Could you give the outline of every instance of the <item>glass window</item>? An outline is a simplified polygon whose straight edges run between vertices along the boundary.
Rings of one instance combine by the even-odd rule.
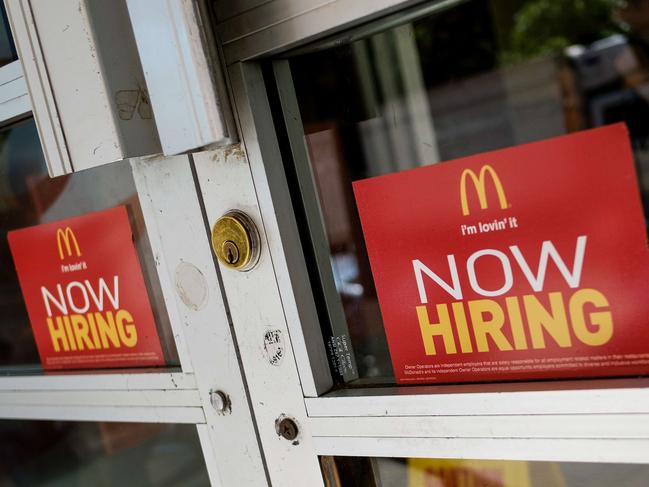
[[[645,485],[649,470],[648,465],[557,462],[540,462],[485,460],[467,460],[408,458],[320,457],[321,464],[326,484],[335,487],[462,487],[466,486],[483,487],[579,487],[583,486],[596,487],[623,486],[632,487]]]
[[[525,0],[464,0],[399,26],[350,42],[333,43],[287,57],[303,126],[303,132],[326,232],[337,293],[336,299],[325,296],[330,307],[341,301],[361,377],[390,383],[393,373],[372,276],[352,190],[352,181],[533,141],[624,120],[630,132],[646,216],[649,205],[649,1],[594,0],[590,2]]]
[[[10,63],[18,59],[9,24],[7,17],[6,11],[4,4],[0,6],[0,12],[2,16],[0,27],[0,67]]]
[[[210,485],[195,425],[120,423],[110,423],[39,421],[16,421],[2,420],[0,424],[0,436],[3,440],[0,446],[0,485],[7,486],[121,486],[125,485],[150,486],[206,486]]]
[[[166,362],[168,366],[178,366],[178,358],[155,267],[129,162],[124,161],[56,178],[49,178],[33,118],[0,130],[0,373],[22,373],[41,370],[40,361],[8,242],[7,233],[12,230],[59,220],[121,205],[126,206],[134,241]]]

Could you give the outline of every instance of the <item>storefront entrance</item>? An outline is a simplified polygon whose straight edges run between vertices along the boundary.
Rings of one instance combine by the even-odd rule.
[[[53,230],[51,254],[63,273],[87,271],[73,266],[95,252],[115,267],[131,246],[142,278],[134,307],[151,318],[142,354],[101,359],[105,366],[88,364],[111,335],[79,325],[64,336],[76,359],[61,358],[39,338],[32,309],[23,299],[27,283],[10,236],[1,245],[0,415],[6,454],[0,462],[0,482],[19,485],[94,483],[133,485],[521,486],[642,485],[649,472],[649,395],[647,383],[649,348],[644,348],[642,286],[646,247],[648,102],[645,34],[649,3],[600,0],[593,2],[488,1],[386,2],[311,2],[309,7],[281,1],[251,3],[245,7],[220,3],[199,9],[223,60],[238,141],[223,147],[202,147],[180,155],[138,157],[50,179],[28,103],[6,111],[2,130],[3,176],[0,223],[4,235],[30,227]],[[103,214],[115,206],[123,209],[132,236],[104,249],[100,237],[88,244],[74,217]],[[21,66],[7,36],[7,80]],[[66,302],[78,308],[82,294],[72,288]],[[115,233],[119,223],[113,219],[95,232]],[[116,331],[124,353],[131,335]],[[43,285],[58,304],[55,283]],[[599,292],[567,298],[583,287]],[[620,303],[616,295],[641,297]]]

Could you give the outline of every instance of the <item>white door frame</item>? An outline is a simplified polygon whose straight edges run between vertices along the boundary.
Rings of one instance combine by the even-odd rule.
[[[205,225],[188,156],[132,160],[132,169],[152,251],[156,257],[156,268],[180,361],[180,369],[160,369],[74,374],[23,376],[0,376],[0,419],[11,419],[148,422],[195,424],[203,450],[208,473],[213,485],[234,485],[247,482],[251,485],[263,485],[268,480],[254,425],[250,418],[250,409],[219,281],[206,235]],[[0,69],[0,125],[8,125],[19,119],[29,117],[31,108],[20,62],[16,61]],[[227,395],[229,404],[225,413],[215,410],[211,403],[211,391],[221,391]]]
[[[265,485],[267,475],[250,409],[220,285],[206,235],[205,226],[188,156],[133,160],[132,168],[160,283],[180,360],[180,369],[163,371],[159,369],[75,374],[0,377],[0,419],[19,419],[185,423],[196,425],[212,485]],[[212,391],[222,391],[228,398],[227,411],[217,411],[211,404]]]
[[[246,338],[239,343],[245,373],[248,378],[256,416],[271,418],[281,411],[298,419],[313,455],[456,458],[633,463],[649,463],[649,430],[641,424],[649,415],[649,379],[619,379],[493,384],[343,389],[323,394],[322,386],[327,383],[329,373],[322,360],[322,338],[313,309],[315,305],[310,294],[306,266],[292,208],[260,61],[237,62],[233,53],[228,72],[243,147],[249,167],[237,166],[237,184],[246,184],[245,196],[240,200],[263,229],[272,269],[264,268],[263,284],[251,278],[257,270],[250,271],[248,278],[231,278],[222,271],[229,307],[239,310],[239,319],[233,314],[235,328],[246,327]],[[268,425],[260,425],[260,434],[267,458],[281,458],[279,464],[269,460],[270,480],[283,479],[292,471],[294,475],[316,475],[313,463],[303,463],[304,451],[286,449]],[[261,350],[261,328],[270,324],[288,334],[285,373],[293,379],[276,382],[274,370],[262,363],[252,367]],[[208,165],[198,173],[209,221],[213,223],[221,210],[216,202],[217,185],[206,180],[207,173],[216,174]],[[246,40],[239,39],[232,43],[244,47]],[[228,206],[238,207],[236,196]],[[264,45],[265,50],[274,50],[272,43]],[[301,394],[305,407],[296,399]],[[265,275],[273,271],[274,281]],[[455,2],[440,2],[444,7]]]
[[[213,485],[322,485],[317,455],[355,455],[649,463],[649,429],[644,425],[649,417],[649,380],[621,379],[451,386],[389,387],[378,389],[343,389],[327,394],[332,384],[303,252],[288,190],[260,62],[242,61],[323,35],[343,25],[334,17],[347,7],[343,21],[350,26],[406,2],[392,1],[370,2],[324,2],[298,16],[299,2],[267,2],[266,11],[287,8],[296,15],[245,34],[247,12],[217,27],[224,42],[231,94],[242,142],[240,146],[176,157],[133,160],[133,171],[181,364],[181,370],[27,377],[0,377],[0,418],[173,422],[196,424]],[[232,208],[243,209],[255,220],[262,237],[262,257],[255,268],[245,274],[215,266],[206,235],[218,216]],[[263,344],[266,331],[281,332],[282,360],[271,361]],[[230,414],[219,414],[210,404],[210,391],[226,392],[232,405]],[[288,441],[278,433],[277,423],[288,416],[300,427],[297,439]],[[197,196],[196,183],[203,198]]]

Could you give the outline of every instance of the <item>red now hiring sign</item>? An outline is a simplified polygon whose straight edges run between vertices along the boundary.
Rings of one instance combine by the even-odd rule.
[[[623,375],[649,373],[649,267],[645,228],[627,130],[619,124],[361,181],[353,184],[396,377],[399,383],[420,383]]]
[[[141,269],[139,264],[125,206],[110,209],[55,222],[8,232],[8,237],[23,295],[43,367],[47,370],[155,366],[165,364]]]

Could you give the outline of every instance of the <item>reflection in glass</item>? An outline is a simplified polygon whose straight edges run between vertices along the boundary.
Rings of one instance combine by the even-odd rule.
[[[0,67],[17,60],[17,55],[5,9],[4,4],[0,5],[1,22],[0,25]]]
[[[637,487],[644,486],[649,473],[648,465],[559,462],[529,462],[525,461],[404,458],[320,457],[326,485],[333,487],[534,487],[607,487],[614,486]]]
[[[51,179],[48,175],[33,118],[0,130],[0,373],[22,373],[40,370],[39,358],[7,240],[7,232],[11,230],[67,218],[120,205],[127,206],[134,239],[167,364],[171,366],[178,364],[177,354],[156,272],[141,210],[129,163],[125,161]]]
[[[352,181],[542,139],[624,120],[630,129],[645,212],[649,209],[649,0],[594,0],[582,3],[571,0],[467,0],[417,20],[347,44],[290,57],[289,63],[303,125],[305,140],[329,243],[332,270],[351,336],[361,378],[380,377],[388,381],[393,373],[351,186]]]
[[[120,423],[60,422],[48,421],[5,421],[0,421],[0,436],[3,440],[0,446],[0,486],[59,486],[63,487],[86,486],[209,486],[209,482],[195,425]]]

